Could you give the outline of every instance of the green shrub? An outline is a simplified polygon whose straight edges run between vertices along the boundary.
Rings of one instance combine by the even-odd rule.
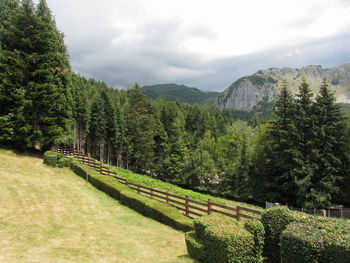
[[[297,222],[306,222],[312,217],[303,213],[291,211],[286,207],[279,206],[266,210],[262,215],[262,222],[264,226],[265,232],[265,238],[263,254],[266,258],[267,256],[266,262],[271,263],[280,263],[280,238],[282,233],[287,227],[290,223]]]
[[[296,262],[303,263],[314,262],[323,263],[334,262],[341,263],[350,262],[350,225],[348,220],[343,220],[329,219],[327,220],[316,220],[311,223],[291,223],[283,232],[281,238],[281,256],[282,262],[287,263]]]
[[[57,163],[57,166],[61,168],[66,167],[70,167],[71,163],[73,159],[72,157],[64,157],[60,159],[59,159]]]
[[[193,229],[193,221],[183,215],[175,208],[168,205],[141,195],[136,193],[127,186],[118,182],[117,180],[110,176],[103,175],[91,168],[76,161],[71,162],[71,168],[75,173],[84,178],[86,178],[86,173],[89,177],[88,179],[90,183],[100,190],[121,201],[121,203],[144,215],[183,231],[188,231]]]
[[[56,167],[58,159],[58,156],[56,152],[52,151],[46,151],[43,156],[44,160],[44,163],[48,165],[49,166]]]
[[[214,215],[204,216],[194,220],[195,228],[195,236],[192,232],[186,235],[186,243],[189,254],[196,259],[205,262],[213,262],[217,263],[226,262],[262,262],[262,254],[261,256],[263,237],[263,228],[261,223],[257,222],[244,221],[237,222],[237,220],[224,216],[216,214],[212,214]],[[245,228],[246,224],[247,226],[248,232]],[[261,247],[256,248],[256,244]]]
[[[196,236],[194,231],[190,231],[190,232],[185,233],[185,237],[186,245],[189,256],[200,261],[205,261],[205,256],[203,244],[203,241],[199,241],[201,240]]]
[[[264,246],[265,230],[263,224],[258,220],[252,219],[254,220],[246,220],[244,223],[244,228],[253,235],[254,239],[254,250],[253,252],[255,256],[256,254],[256,261],[254,262],[263,262],[263,258],[262,255]]]

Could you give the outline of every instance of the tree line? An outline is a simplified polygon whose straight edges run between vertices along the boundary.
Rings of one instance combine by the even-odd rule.
[[[305,81],[301,84],[297,95],[290,94],[287,83],[283,84],[278,100],[273,105],[265,99],[254,112],[247,114],[222,110],[212,107],[172,102],[161,99],[151,100],[137,84],[126,90],[113,89],[103,82],[85,78],[71,71],[66,47],[45,0],[40,0],[36,7],[31,0],[4,0],[0,4],[0,144],[25,149],[37,148],[43,151],[57,145],[71,145],[97,159],[189,188],[206,191],[225,196],[262,203],[266,200],[291,204],[307,208],[325,208],[336,202],[350,205],[350,162],[349,121],[337,103],[326,81],[322,83],[319,92],[315,97]]]

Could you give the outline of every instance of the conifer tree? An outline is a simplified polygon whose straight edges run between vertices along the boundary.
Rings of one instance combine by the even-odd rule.
[[[154,149],[155,145],[154,140],[154,133],[153,129],[154,125],[154,110],[149,97],[148,99],[137,83],[134,87],[128,90],[128,105],[126,109],[126,122],[128,141],[131,152],[131,156],[129,156],[131,163],[139,173],[143,170],[152,170],[154,167]]]
[[[280,202],[292,204],[295,204],[297,187],[296,189],[294,174],[294,168],[298,165],[294,160],[300,156],[298,146],[297,144],[298,134],[295,121],[296,109],[296,103],[289,90],[286,82],[284,82],[278,99],[277,100],[275,106],[274,118],[269,133],[271,140],[270,145],[271,151],[268,157],[270,165],[266,175],[270,178],[270,184],[275,186],[274,188],[279,190],[277,191],[278,195],[274,197]]]
[[[4,24],[1,54],[1,67],[12,68],[4,72],[1,96],[11,95],[9,111],[14,110],[16,135],[14,139],[18,145],[24,145],[31,147],[47,148],[54,144],[72,142],[71,132],[72,120],[71,106],[69,62],[62,36],[57,29],[45,1],[40,1],[36,13],[32,0],[23,0],[15,12],[11,13],[8,21]]]

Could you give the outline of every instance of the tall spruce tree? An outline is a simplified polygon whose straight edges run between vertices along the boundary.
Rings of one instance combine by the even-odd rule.
[[[271,139],[270,146],[270,150],[268,158],[269,168],[267,173],[270,181],[270,185],[277,189],[276,201],[292,204],[295,204],[297,187],[296,187],[294,175],[294,169],[297,165],[294,159],[300,156],[299,150],[296,144],[298,137],[298,133],[295,122],[296,108],[296,103],[289,90],[286,82],[283,82],[281,91],[275,105],[274,118],[269,133]]]
[[[62,36],[57,29],[45,1],[39,1],[37,13],[32,0],[23,0],[15,12],[11,12],[9,19],[3,25],[1,56],[1,67],[7,68],[3,76],[1,94],[2,98],[7,95],[11,96],[7,112],[1,113],[4,117],[13,111],[16,132],[14,139],[17,145],[25,145],[29,147],[37,147],[44,149],[56,144],[70,142],[72,141],[71,132],[72,121],[71,106],[71,99],[69,83],[70,73],[68,58]]]
[[[155,146],[153,129],[154,125],[154,109],[149,98],[147,98],[140,86],[137,83],[134,87],[128,90],[128,105],[126,111],[126,121],[127,133],[130,153],[129,160],[131,161],[131,165],[139,172],[143,170],[152,170],[154,167],[154,150]]]
[[[320,208],[328,208],[331,204],[332,200],[332,196],[339,193],[340,188],[338,184],[345,175],[345,172],[349,163],[347,156],[347,146],[350,140],[345,137],[345,128],[346,126],[345,119],[341,111],[340,105],[335,103],[335,96],[330,90],[328,84],[324,79],[314,105],[314,111],[315,133],[313,139],[314,140],[311,159],[314,163],[313,167],[315,167],[312,176],[306,178],[307,180],[304,187],[300,187],[300,194],[304,199],[305,207]],[[306,181],[304,178],[303,184]]]

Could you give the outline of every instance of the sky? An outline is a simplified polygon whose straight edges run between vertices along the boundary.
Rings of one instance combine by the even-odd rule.
[[[310,65],[321,65],[325,68],[333,67],[350,61],[350,0],[211,0],[146,0],[47,0],[59,30],[65,34],[65,43],[68,47],[72,69],[83,76],[103,81],[114,88],[125,88],[133,86],[137,82],[140,86],[167,83],[183,84],[209,91],[222,91],[239,78],[254,73],[259,70],[274,67],[293,67],[298,68]]]

